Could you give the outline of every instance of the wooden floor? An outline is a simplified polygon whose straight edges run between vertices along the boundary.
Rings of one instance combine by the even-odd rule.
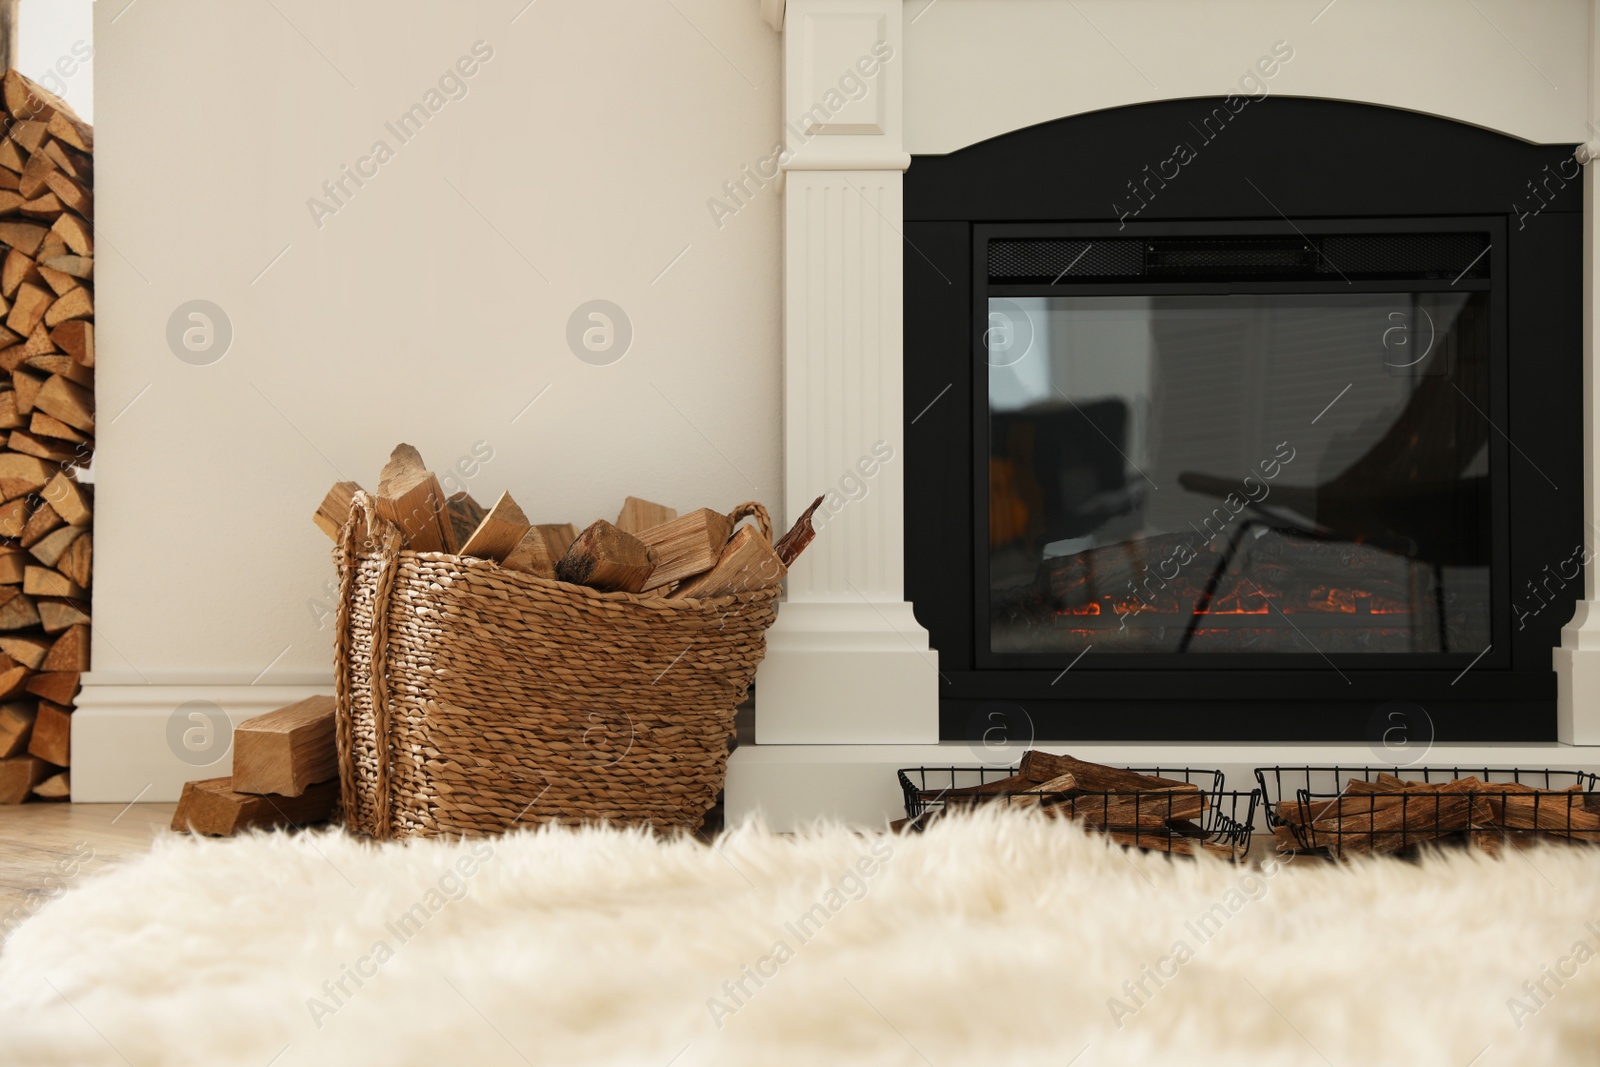
[[[0,807],[0,942],[39,907],[87,873],[102,870],[126,858],[146,852],[157,835],[167,833],[175,805],[154,803],[128,805],[106,804],[34,803]]]

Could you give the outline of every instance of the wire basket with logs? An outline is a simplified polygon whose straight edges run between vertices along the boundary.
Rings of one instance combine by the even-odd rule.
[[[1115,844],[1181,855],[1207,854],[1240,861],[1248,853],[1259,793],[1225,790],[1222,771],[1187,768],[1117,768],[1031,750],[1013,767],[914,767],[898,771],[907,816],[897,828],[918,830],[947,813],[988,804],[1033,808],[1051,816],[1073,819],[1091,831],[1103,833]]]
[[[315,519],[337,541],[336,733],[343,818],[353,830],[381,839],[434,834],[484,834],[545,822],[605,821],[665,829],[697,829],[722,788],[735,709],[749,690],[787,567],[812,538],[811,509],[775,544],[765,508],[750,502],[727,514],[704,508],[680,516],[672,509],[630,496],[615,523],[599,520],[580,532],[568,524],[533,524],[508,493],[486,510],[464,493],[448,497],[413,447],[396,447],[374,494],[346,481],[332,488]]]
[[[1464,846],[1491,853],[1544,841],[1572,844],[1600,844],[1600,777],[1581,771],[1544,769],[1435,767],[1378,769],[1361,767],[1257,767],[1255,774],[1267,803],[1266,820],[1280,853],[1314,853],[1338,859],[1367,855],[1417,852],[1418,847]]]

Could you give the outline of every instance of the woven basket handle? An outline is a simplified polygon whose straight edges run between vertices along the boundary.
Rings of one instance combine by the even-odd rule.
[[[356,491],[337,547],[340,582],[335,641],[336,734],[342,802],[347,822],[357,829],[351,808],[357,794],[353,730],[354,706],[348,671],[352,650],[353,602],[360,551],[376,552],[382,563],[373,610],[370,682],[377,761],[377,809],[373,814],[374,825],[364,828],[380,841],[389,837],[391,823],[389,716],[386,663],[389,607],[402,541],[398,528],[378,518],[365,491]]]
[[[752,501],[738,504],[728,516],[731,523],[736,527],[741,520],[750,517],[755,518],[763,536],[770,544],[773,538],[773,531],[770,517],[765,507],[758,502]]]

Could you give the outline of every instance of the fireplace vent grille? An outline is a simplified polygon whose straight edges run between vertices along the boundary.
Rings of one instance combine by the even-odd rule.
[[[1303,237],[1217,237],[1137,239],[1021,238],[991,239],[988,244],[989,281],[994,284],[1067,284],[1137,278],[1159,279],[1232,280],[1236,279],[1325,280],[1332,278],[1373,280],[1482,279],[1490,275],[1489,236],[1481,232],[1441,232],[1416,234],[1330,235]]]

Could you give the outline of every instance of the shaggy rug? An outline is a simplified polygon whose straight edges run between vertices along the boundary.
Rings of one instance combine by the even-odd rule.
[[[9,1065],[191,1064],[290,1067],[303,1064],[826,1065],[1374,1065],[1596,1064],[1600,1055],[1600,850],[1552,847],[1491,860],[1475,853],[1335,866],[1308,860],[1256,869],[1122,852],[1063,821],[990,809],[910,837],[864,836],[836,827],[787,838],[751,825],[726,834],[717,847],[615,831],[531,832],[496,840],[373,846],[333,833],[211,841],[176,838],[49,903],[0,950],[0,1060]]]

